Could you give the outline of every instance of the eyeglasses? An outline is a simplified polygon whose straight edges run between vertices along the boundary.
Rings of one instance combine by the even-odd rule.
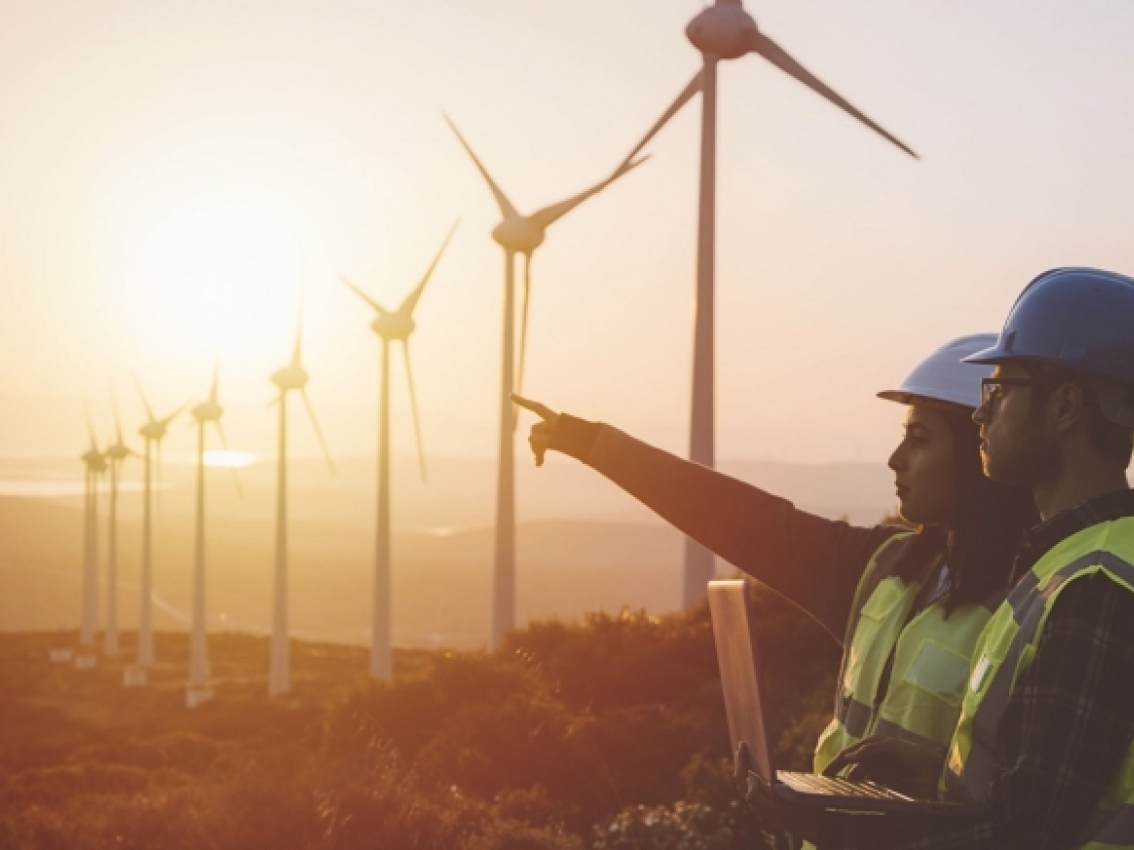
[[[1005,388],[1013,386],[1040,386],[1044,381],[1034,378],[989,377],[981,380],[981,406],[987,408],[995,401],[1002,400],[1005,394]]]

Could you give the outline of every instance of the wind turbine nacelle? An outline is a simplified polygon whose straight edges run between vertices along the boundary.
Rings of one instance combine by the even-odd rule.
[[[405,341],[415,329],[416,325],[412,317],[398,312],[381,313],[371,324],[372,330],[386,341]]]
[[[105,455],[112,460],[117,461],[125,460],[129,455],[129,451],[124,445],[112,445],[106,450]]]
[[[167,426],[160,422],[151,422],[142,426],[139,430],[139,434],[147,440],[161,440],[165,435],[167,430]]]
[[[309,376],[307,372],[300,366],[292,365],[279,370],[272,375],[270,380],[282,390],[302,390],[308,382]]]
[[[219,420],[223,412],[223,408],[215,402],[209,401],[200,404],[194,407],[191,412],[194,418],[201,422]]]
[[[691,21],[686,30],[687,38],[701,53],[711,55],[721,59],[736,59],[750,52],[752,35],[757,32],[756,22],[743,8],[739,2],[720,2],[706,9]]]
[[[543,243],[545,236],[545,229],[529,219],[520,217],[507,218],[494,228],[492,232],[493,239],[507,251],[523,254],[530,254]]]
[[[82,455],[80,459],[92,472],[102,472],[106,470],[106,464],[103,455],[97,451],[89,450]]]

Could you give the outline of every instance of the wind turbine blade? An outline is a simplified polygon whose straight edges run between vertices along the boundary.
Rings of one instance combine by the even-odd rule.
[[[124,442],[119,411],[116,399],[112,395],[112,406],[115,424],[117,445],[124,446]]]
[[[302,351],[302,312],[297,325],[295,342],[293,352],[291,365],[296,366],[301,365]]]
[[[154,416],[152,408],[147,398],[141,385],[140,381],[135,373],[131,372],[132,379],[142,401],[145,410],[151,422],[155,421],[156,417]]]
[[[157,423],[163,426],[167,426],[180,414],[189,407],[190,402],[186,402],[180,406],[173,412]]]
[[[459,224],[459,218],[453,224],[428,269],[419,283],[398,308],[397,312],[406,315],[412,315],[427,283],[439,262]]]
[[[214,420],[222,448],[227,452],[229,449],[229,445],[222,425],[219,418]]]
[[[634,161],[625,162],[612,174],[601,182],[579,194],[559,203],[551,205],[540,210],[530,216],[531,220],[540,226],[546,228],[567,214],[579,205],[643,163],[649,157],[644,157]]]
[[[343,283],[368,304],[377,311],[381,313],[386,313],[390,312],[368,295],[360,288],[343,275],[339,275],[339,279]]]
[[[315,433],[327,463],[333,474],[337,474],[337,470],[329,450],[322,431],[316,416],[314,408],[305,389],[300,391],[300,393],[308,413]]]
[[[521,327],[518,370],[516,381],[516,394],[522,395],[526,356],[526,351],[530,296],[531,265],[532,259],[531,254],[526,254],[525,259],[523,287],[523,297],[521,319]],[[518,426],[519,417],[514,417],[514,427]]]
[[[226,452],[230,451],[228,442],[221,423],[219,419],[214,420],[214,421],[222,447]],[[243,490],[236,466],[229,466],[235,487],[239,496],[243,499]]]
[[[209,400],[214,403],[216,403],[217,399],[219,383],[219,358],[215,365],[213,378],[209,396]]]
[[[84,417],[86,422],[91,450],[97,452],[97,442],[90,414],[88,402],[84,398],[83,403]]]
[[[408,339],[403,344],[404,355],[414,428],[421,472],[423,481],[427,480],[426,468],[418,407],[410,357]]]
[[[752,36],[750,51],[761,56],[780,69],[805,85],[867,126],[916,159],[918,155],[909,147],[872,120],[812,74],[776,43],[756,30]]]
[[[637,155],[695,95],[702,91],[702,72],[698,71],[672,104],[663,114],[626,158],[624,164],[630,163]]]
[[[488,185],[497,203],[501,213],[505,218],[518,217],[519,215],[516,209],[488,172],[449,116],[443,112],[443,117],[455,134]]]

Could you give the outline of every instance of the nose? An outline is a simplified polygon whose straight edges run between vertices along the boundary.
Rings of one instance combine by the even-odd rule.
[[[902,459],[902,446],[901,444],[893,451],[888,460],[888,467],[895,472],[899,472],[904,466],[904,462]]]
[[[983,402],[973,411],[972,418],[975,424],[982,425],[987,424],[989,420],[987,405]]]

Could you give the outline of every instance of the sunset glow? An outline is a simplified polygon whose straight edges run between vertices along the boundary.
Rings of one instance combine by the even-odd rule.
[[[204,463],[206,467],[223,468],[246,468],[256,462],[256,456],[248,452],[232,450],[207,450],[204,455]]]

